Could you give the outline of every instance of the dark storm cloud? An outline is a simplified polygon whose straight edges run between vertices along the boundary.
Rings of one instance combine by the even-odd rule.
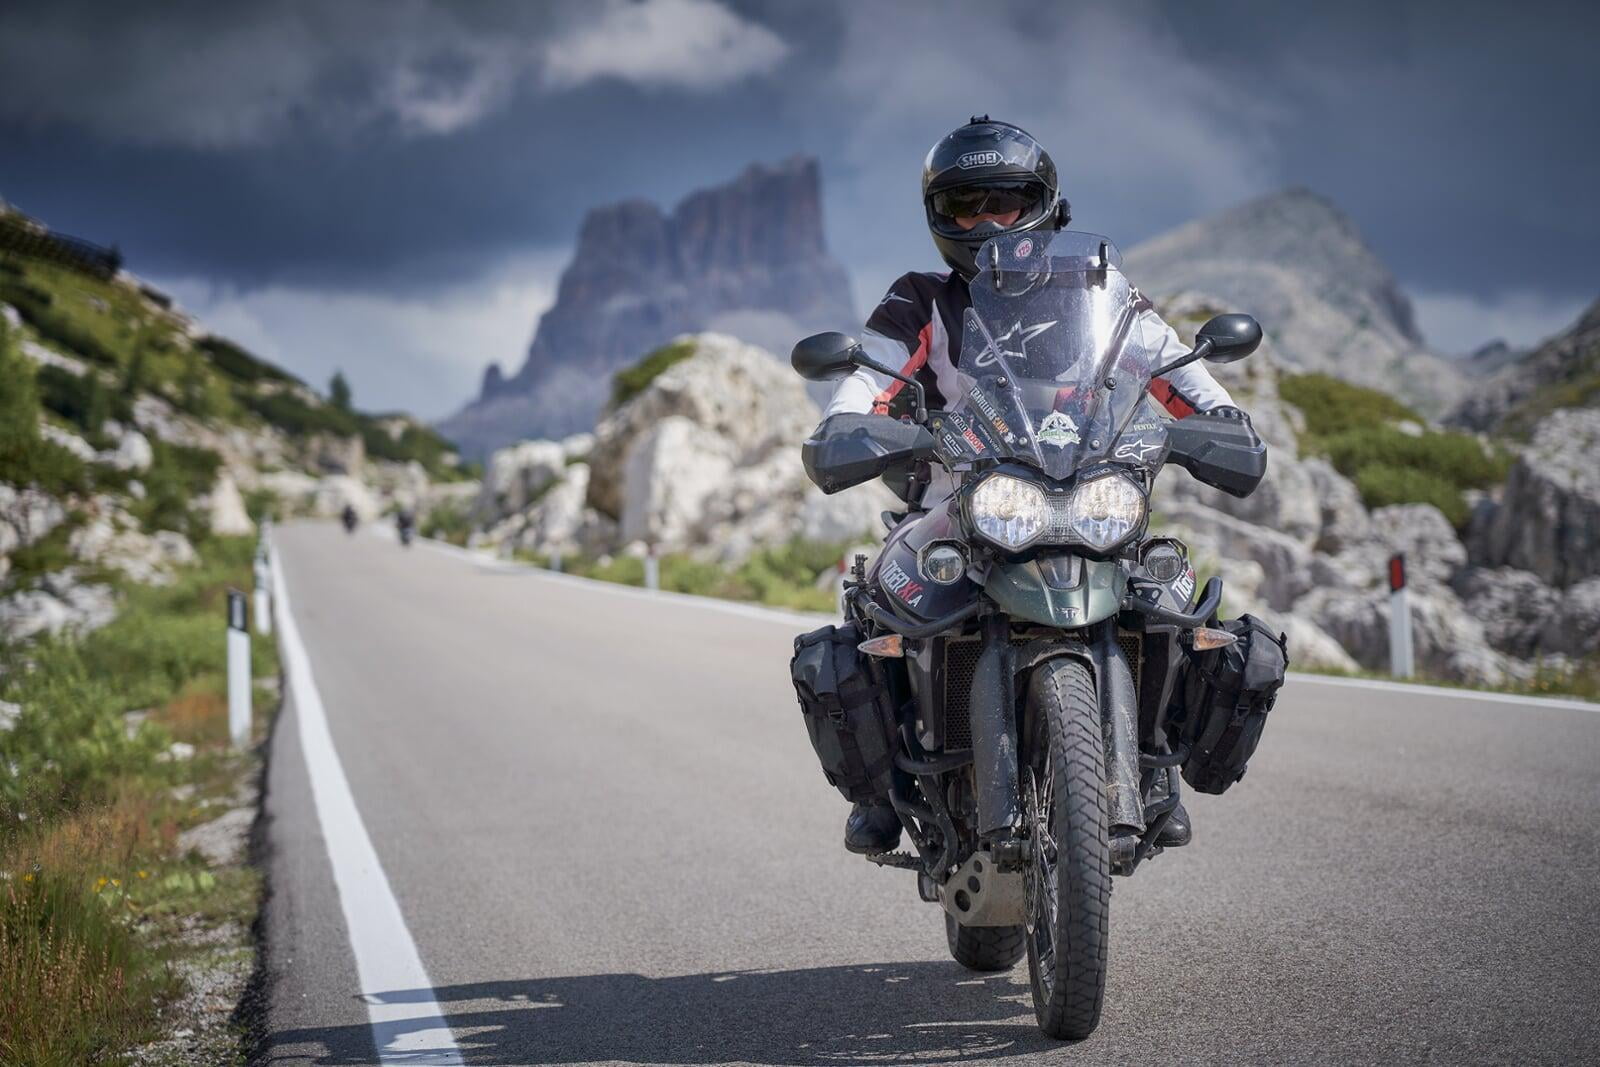
[[[0,22],[0,194],[67,230],[121,243],[136,271],[218,284],[240,301],[259,288],[316,290],[323,314],[339,313],[324,297],[344,291],[399,300],[468,287],[530,253],[553,263],[590,205],[633,195],[666,202],[760,160],[806,151],[823,159],[830,240],[868,295],[905,268],[936,265],[916,200],[917,167],[929,142],[974,111],[1001,114],[1033,129],[1053,147],[1081,222],[1129,244],[1203,212],[1290,184],[1307,184],[1339,202],[1427,309],[1459,308],[1462,338],[1499,320],[1486,309],[1516,306],[1526,322],[1596,294],[1597,79],[1588,52],[1600,22],[1590,5],[1167,3],[1044,5],[1033,2],[797,5],[766,0],[617,0],[601,4],[440,3],[348,0],[340,4],[7,5]],[[463,362],[516,361],[516,352],[470,353]]]

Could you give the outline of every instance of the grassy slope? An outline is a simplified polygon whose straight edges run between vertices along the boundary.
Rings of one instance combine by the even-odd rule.
[[[1404,503],[1428,503],[1437,506],[1458,529],[1464,528],[1469,512],[1463,490],[1485,488],[1504,482],[1510,459],[1501,449],[1485,446],[1473,435],[1428,429],[1419,415],[1391,396],[1322,374],[1285,375],[1279,378],[1280,395],[1305,415],[1305,431],[1299,444],[1304,454],[1324,456],[1357,486],[1368,508]],[[1409,423],[1414,433],[1399,428]]]
[[[0,253],[0,301],[15,306],[29,334],[46,346],[84,361],[99,373],[84,379],[60,369],[47,369],[41,376],[49,411],[93,444],[106,417],[128,421],[130,398],[140,389],[162,397],[181,411],[200,418],[246,426],[271,425],[297,438],[316,433],[362,436],[369,456],[402,462],[417,460],[438,480],[462,477],[450,444],[426,426],[408,421],[395,436],[380,417],[340,409],[316,396],[304,383],[224,338],[206,335],[191,341],[182,322],[126,283],[102,281],[51,263]]]
[[[161,1009],[182,987],[174,966],[183,956],[249,950],[248,942],[193,948],[193,931],[232,922],[234,932],[248,924],[258,905],[259,881],[249,868],[211,869],[200,855],[179,853],[178,833],[226,811],[239,779],[257,768],[254,755],[231,752],[226,743],[225,654],[222,604],[227,586],[246,587],[252,543],[247,539],[213,539],[201,544],[202,561],[165,588],[128,586],[123,611],[112,624],[80,639],[54,639],[0,653],[0,698],[21,706],[14,728],[0,735],[0,1004],[0,1061],[9,1064],[76,1064],[109,1058],[160,1033]],[[272,643],[255,641],[253,669],[257,679],[277,674]],[[264,723],[275,700],[257,688],[257,723]],[[172,758],[173,741],[193,745],[193,756]]]

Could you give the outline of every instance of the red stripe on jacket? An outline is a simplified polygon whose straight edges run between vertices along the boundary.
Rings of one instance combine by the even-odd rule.
[[[908,377],[913,377],[927,361],[931,342],[932,324],[931,319],[918,333],[919,345],[905,365],[901,369],[900,373]],[[887,388],[875,398],[872,411],[876,414],[888,414],[889,406],[906,384],[898,380],[892,380]]]
[[[1163,378],[1155,378],[1150,381],[1149,392],[1175,418],[1182,418],[1195,413],[1196,409],[1192,403],[1175,389],[1169,381]]]

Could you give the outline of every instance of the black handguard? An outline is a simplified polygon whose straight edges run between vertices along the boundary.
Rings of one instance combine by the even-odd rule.
[[[1253,492],[1265,475],[1267,464],[1267,448],[1251,425],[1248,415],[1237,407],[1223,406],[1178,420],[1169,426],[1170,461],[1185,468],[1198,480],[1237,497],[1246,497]]]
[[[802,460],[808,475],[825,493],[831,494],[881,475],[897,464],[928,457],[933,452],[933,440],[926,428],[884,415],[841,413],[828,417],[802,446]]]

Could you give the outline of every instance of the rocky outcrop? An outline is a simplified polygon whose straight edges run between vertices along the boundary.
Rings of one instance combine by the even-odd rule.
[[[488,460],[483,480],[473,507],[473,517],[481,522],[523,511],[565,476],[568,466],[585,458],[592,447],[592,434],[578,434],[559,442],[537,440],[522,442],[494,453]]]
[[[687,552],[708,560],[734,565],[761,547],[800,539],[840,543],[879,528],[878,514],[897,503],[882,485],[868,485],[829,498],[811,485],[800,463],[799,444],[821,418],[799,379],[767,352],[725,335],[703,334],[680,337],[675,343],[693,344],[694,355],[665,369],[635,397],[601,421],[582,453],[586,462],[574,462],[569,442],[525,442],[494,453],[479,502],[484,541],[544,552],[615,553],[630,545],[650,545],[663,552]],[[538,487],[532,495],[520,492],[527,484]]]
[[[66,509],[59,499],[36,489],[14,487],[0,482],[0,558],[7,557],[18,549],[32,544],[41,539],[67,519]]]
[[[605,417],[595,428],[590,464],[589,503],[602,513],[625,522],[625,469],[635,444],[667,418],[678,416],[719,439],[718,451],[726,454],[729,466],[753,466],[775,449],[787,446],[798,452],[798,445],[820,419],[820,413],[807,397],[802,380],[766,351],[724,335],[706,334],[678,338],[696,345],[695,356],[668,367],[628,404]]]
[[[846,271],[828,255],[823,239],[819,172],[815,159],[797,158],[776,166],[753,165],[730,184],[692,194],[667,215],[650,202],[632,201],[592,210],[583,221],[573,259],[561,277],[555,304],[543,315],[523,367],[508,378],[495,366],[486,371],[480,397],[439,426],[468,456],[479,457],[520,438],[553,437],[592,427],[606,399],[612,373],[682,332],[713,330],[731,333],[784,351],[796,338],[819,329],[848,329],[856,324]]]
[[[84,632],[103,626],[116,616],[115,594],[109,585],[92,582],[83,582],[77,568],[69,568],[46,576],[29,589],[0,598],[0,638],[13,641],[21,641],[43,634],[58,634],[64,632]]]
[[[226,536],[246,536],[255,533],[255,523],[250,519],[242,496],[231,474],[225,472],[219,475],[205,503],[205,511],[210,530],[215,534]]]
[[[1488,380],[1475,383],[1471,392],[1447,418],[1450,423],[1479,431],[1526,433],[1542,415],[1556,408],[1600,401],[1600,300],[1595,300],[1570,327],[1526,353],[1500,353],[1500,365]]]
[[[1129,278],[1158,300],[1187,291],[1201,291],[1222,299],[1224,310],[1248,311],[1259,319],[1285,365],[1304,370],[1320,370],[1402,395],[1429,415],[1442,414],[1461,392],[1461,377],[1448,363],[1425,349],[1409,300],[1345,215],[1326,199],[1302,187],[1259,198],[1186,225],[1131,249],[1125,259]]]
[[[1513,664],[1491,647],[1481,622],[1471,615],[1456,595],[1445,587],[1414,587],[1410,594],[1415,659],[1418,670],[1426,676],[1489,685],[1500,685],[1516,675]],[[1296,604],[1294,614],[1309,619],[1333,637],[1361,666],[1380,671],[1389,669],[1389,607],[1387,590],[1322,588],[1313,591]]]
[[[68,549],[75,559],[100,568],[119,571],[131,581],[148,584],[164,584],[170,580],[174,568],[194,562],[197,556],[189,541],[180,533],[168,529],[145,533],[135,518],[124,510],[111,497],[96,497],[89,505],[92,512],[84,522],[73,530],[68,540]]]
[[[1531,447],[1515,461],[1498,504],[1487,500],[1474,517],[1469,537],[1469,550],[1473,563],[1489,567],[1508,566],[1531,572],[1549,584],[1562,588],[1600,574],[1600,465],[1600,408],[1558,410],[1537,425]]]

